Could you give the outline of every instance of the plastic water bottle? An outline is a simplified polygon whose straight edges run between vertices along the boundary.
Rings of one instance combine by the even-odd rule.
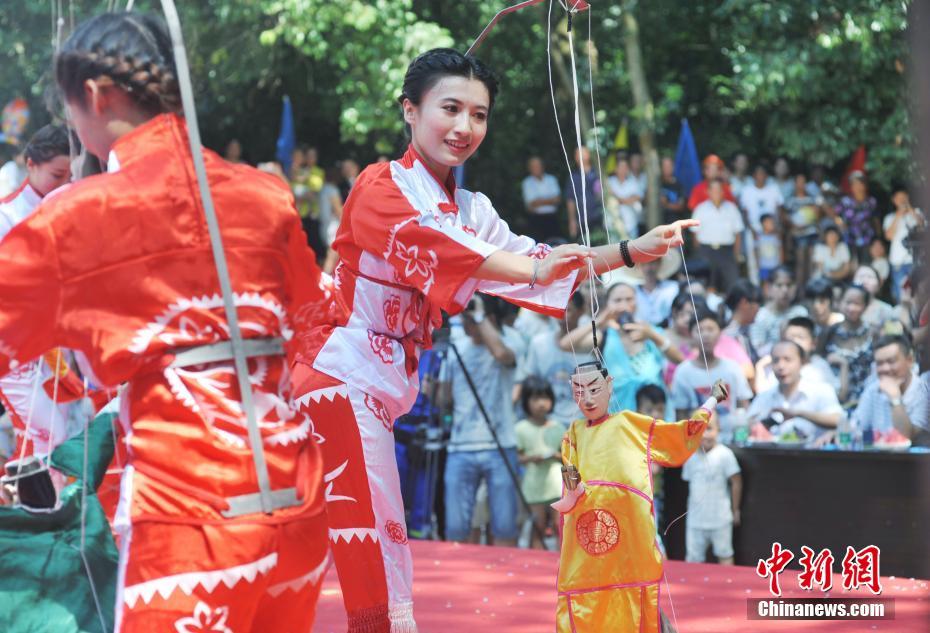
[[[851,423],[846,414],[841,416],[838,424],[837,433],[837,446],[842,450],[851,450],[852,444],[852,432]]]
[[[749,426],[746,408],[737,408],[732,412],[731,417],[733,425],[733,441],[736,446],[744,446],[748,443],[749,433]]]
[[[864,446],[863,441],[863,430],[859,426],[858,422],[853,420],[851,425],[852,445],[852,451],[862,451]]]

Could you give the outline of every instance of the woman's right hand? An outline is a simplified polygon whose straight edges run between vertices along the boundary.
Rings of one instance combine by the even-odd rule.
[[[594,255],[591,249],[577,244],[565,244],[557,247],[548,253],[546,257],[540,261],[536,282],[542,285],[547,285],[555,281],[566,277],[576,270],[583,268]]]

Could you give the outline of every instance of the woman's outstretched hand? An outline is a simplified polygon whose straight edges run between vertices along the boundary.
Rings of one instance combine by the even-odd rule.
[[[673,248],[677,248],[684,244],[683,230],[700,225],[700,221],[693,219],[686,220],[680,220],[668,225],[660,225],[630,242],[631,254],[637,263],[649,262],[664,256]]]
[[[572,272],[586,266],[589,260],[593,258],[594,254],[592,250],[584,246],[573,244],[566,244],[554,248],[540,263],[536,282],[545,285],[568,276]]]

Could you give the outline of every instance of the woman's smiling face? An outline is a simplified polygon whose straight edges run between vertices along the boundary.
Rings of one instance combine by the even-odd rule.
[[[426,164],[441,178],[445,177],[450,168],[463,164],[478,148],[486,136],[490,106],[490,95],[484,83],[477,79],[451,75],[442,78],[424,94],[419,105],[413,104],[409,99],[404,101],[404,119],[411,127],[412,143]]]

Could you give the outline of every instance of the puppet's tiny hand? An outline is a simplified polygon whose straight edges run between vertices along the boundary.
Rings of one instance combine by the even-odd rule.
[[[581,480],[580,474],[573,464],[569,464],[562,467],[562,472],[563,482],[567,490],[574,491],[578,486]]]
[[[719,403],[726,401],[729,396],[729,390],[726,384],[723,380],[717,380],[713,385],[711,394],[717,401]]]

